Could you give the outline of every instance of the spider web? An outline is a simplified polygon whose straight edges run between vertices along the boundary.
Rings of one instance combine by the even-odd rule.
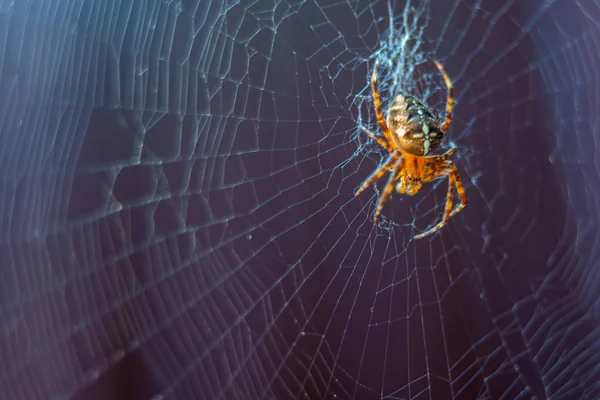
[[[1,247],[0,314],[0,397],[7,399],[122,398],[225,399],[395,399],[600,398],[598,303],[598,170],[600,10],[593,1],[311,1],[130,0],[97,2],[76,0],[0,0]],[[457,88],[454,117],[444,145],[460,148],[453,158],[464,180],[470,204],[437,234],[418,241],[411,238],[442,218],[446,181],[426,185],[416,197],[392,195],[377,226],[372,223],[374,208],[385,178],[356,198],[353,193],[386,155],[359,130],[362,125],[378,133],[368,80],[376,58],[379,62],[383,106],[399,91],[416,94],[443,116],[446,88],[432,61],[441,60]]]

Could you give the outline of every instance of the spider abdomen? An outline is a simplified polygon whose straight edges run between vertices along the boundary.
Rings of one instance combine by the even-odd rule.
[[[393,139],[398,148],[405,152],[417,156],[426,156],[439,146],[443,138],[443,132],[440,128],[440,122],[434,117],[433,112],[417,99],[412,96],[397,95],[387,114],[387,123]]]

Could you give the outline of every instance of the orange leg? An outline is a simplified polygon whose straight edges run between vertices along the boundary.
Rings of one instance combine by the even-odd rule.
[[[391,165],[395,164],[401,154],[394,152],[388,158],[385,162],[366,179],[358,190],[355,194],[356,197],[372,184],[376,181],[389,169]]]
[[[433,180],[447,176],[449,183],[445,207],[444,217],[439,223],[430,229],[414,237],[416,239],[421,239],[439,230],[444,227],[449,219],[463,209],[467,204],[467,199],[465,190],[459,175],[457,167],[453,164],[449,162],[445,162],[440,166],[444,169],[435,169],[427,180]],[[452,210],[453,206],[453,199],[456,191],[458,191],[461,203],[455,210]]]
[[[427,158],[435,158],[435,163],[437,164],[442,163],[446,161],[446,159],[455,154],[458,150],[457,148],[452,148],[447,152],[440,156],[430,157]]]
[[[448,96],[447,100],[446,113],[447,113],[445,123],[441,126],[441,131],[446,131],[451,122],[453,105],[454,99],[453,100],[454,94],[454,90],[452,82],[441,63],[436,61],[435,63],[437,67],[442,74],[446,85],[448,89]]]
[[[465,190],[461,179],[456,166],[452,165],[453,169],[453,174],[455,181],[455,185],[459,196],[461,200],[461,204],[451,213],[450,217],[454,216],[466,206],[468,202]]]
[[[399,170],[402,168],[403,160],[399,159],[395,164],[394,168],[391,173],[385,186],[383,192],[380,197],[378,203],[374,217],[373,221],[377,222],[378,217],[384,205],[390,196],[394,188],[397,178]]]
[[[393,141],[386,122],[384,118],[383,113],[381,107],[380,96],[378,91],[377,78],[377,69],[379,64],[379,60],[376,60],[374,69],[371,80],[372,93],[373,95],[375,109],[378,121],[381,128],[384,136],[388,144],[394,143]]]
[[[389,152],[391,153],[394,151],[392,147],[388,144],[385,139],[377,136],[373,133],[364,127],[361,126],[361,129],[370,137],[374,140],[376,141]]]

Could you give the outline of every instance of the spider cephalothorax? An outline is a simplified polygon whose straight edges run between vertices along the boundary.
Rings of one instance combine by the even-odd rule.
[[[438,120],[433,112],[412,95],[398,95],[389,109],[385,120],[381,110],[380,97],[377,88],[377,61],[371,80],[374,103],[378,121],[385,137],[380,137],[363,128],[366,133],[388,151],[390,155],[384,164],[368,177],[356,193],[359,194],[383,175],[386,171],[392,170],[387,183],[380,197],[374,217],[375,222],[395,186],[398,193],[414,195],[421,189],[423,183],[448,176],[449,184],[444,217],[442,221],[424,233],[414,236],[418,239],[426,236],[442,228],[448,220],[466,206],[467,202],[466,194],[456,166],[446,159],[456,152],[456,147],[439,156],[429,156],[440,144],[451,121],[453,101],[453,85],[441,63],[435,62],[442,75],[448,88],[447,113],[445,121]],[[452,210],[455,191],[460,195],[461,203],[456,209]]]

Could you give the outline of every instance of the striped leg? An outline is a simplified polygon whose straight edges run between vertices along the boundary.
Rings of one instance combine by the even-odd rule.
[[[383,134],[388,144],[394,143],[393,141],[386,122],[384,118],[383,113],[381,107],[380,96],[378,91],[377,76],[377,69],[379,64],[379,60],[376,60],[374,69],[371,80],[371,84],[374,103],[376,113],[379,124],[383,132]]]
[[[374,217],[373,221],[376,222],[384,205],[389,198],[395,186],[395,184],[399,170],[402,168],[403,160],[399,159],[395,164],[394,168],[391,173],[385,186],[383,192],[380,197],[378,203]]]
[[[382,176],[390,167],[392,165],[397,161],[401,154],[394,152],[388,158],[385,162],[366,179],[354,195],[357,196]]]
[[[454,94],[454,90],[452,82],[450,78],[446,72],[443,66],[440,62],[435,62],[437,67],[442,74],[446,85],[448,89],[448,96],[447,100],[446,113],[447,113],[445,122],[442,126],[441,129],[443,132],[447,130],[448,127],[451,122],[452,113],[454,98],[453,100]]]
[[[361,126],[361,129],[370,137],[377,142],[384,148],[389,152],[392,153],[394,150],[392,148],[385,139],[377,136],[375,134],[364,127]]]
[[[415,239],[421,239],[439,230],[446,225],[449,219],[463,209],[467,204],[467,200],[466,193],[456,166],[450,162],[446,162],[440,166],[444,169],[439,169],[433,173],[429,180],[433,180],[447,176],[449,183],[443,219],[436,225],[430,229],[420,234],[414,236]],[[462,203],[453,211],[453,200],[457,190]]]

